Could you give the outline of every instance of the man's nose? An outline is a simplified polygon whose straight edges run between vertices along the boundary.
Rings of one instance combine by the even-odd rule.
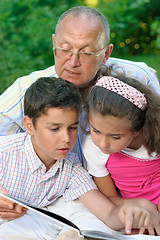
[[[74,67],[82,65],[81,64],[79,58],[79,54],[77,53],[72,53],[72,54],[69,60],[68,60],[71,66]]]

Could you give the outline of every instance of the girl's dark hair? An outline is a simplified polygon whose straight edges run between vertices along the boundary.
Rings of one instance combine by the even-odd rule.
[[[24,101],[24,114],[28,116],[33,119],[32,120],[35,127],[36,121],[36,119],[40,117],[42,113],[43,114],[46,114],[47,109],[52,107],[56,108],[60,107],[61,108],[65,108],[70,107],[70,108],[79,112],[81,111],[82,101],[78,88],[71,83],[67,81],[63,80],[59,78],[49,77],[42,77],[38,79],[27,89],[27,90],[25,94]]]
[[[90,111],[98,112],[104,116],[107,115],[112,115],[121,118],[126,117],[131,123],[131,127],[133,131],[138,131],[143,130],[143,144],[147,149],[149,154],[156,152],[158,155],[160,152],[160,96],[158,96],[154,93],[146,86],[134,79],[123,76],[113,76],[113,73],[112,76],[117,78],[122,81],[135,88],[145,95],[147,102],[147,108],[143,111],[128,100],[116,93],[99,86],[95,86],[91,89],[87,99],[86,100],[84,108],[88,116]]]

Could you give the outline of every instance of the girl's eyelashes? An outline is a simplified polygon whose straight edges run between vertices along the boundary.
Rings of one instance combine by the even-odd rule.
[[[121,138],[121,136],[111,135],[110,136],[115,140],[120,140]],[[101,132],[96,129],[92,127],[91,126],[92,131],[97,134],[101,134]]]
[[[58,128],[54,128],[50,129],[50,131],[56,131],[60,129]]]
[[[116,140],[120,140],[122,138],[119,136],[112,136],[112,138]]]

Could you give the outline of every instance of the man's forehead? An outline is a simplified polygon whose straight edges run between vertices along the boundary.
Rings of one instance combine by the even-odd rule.
[[[75,41],[81,43],[81,41],[85,41],[85,45],[94,45],[98,43],[100,38],[102,35],[102,33],[105,34],[104,31],[103,27],[99,20],[97,19],[98,20],[93,19],[93,21],[89,20],[85,15],[79,16],[74,16],[70,14],[65,17],[60,24],[57,30],[56,35],[57,39],[55,40],[59,42],[65,40],[66,42],[68,41],[71,43],[75,43]]]
[[[80,27],[78,28],[79,30],[81,26],[82,28],[83,26],[84,30],[93,30],[98,32],[99,31],[103,31],[103,27],[102,24],[98,18],[89,17],[84,14],[78,15],[68,14],[70,15],[65,16],[60,23],[58,28],[57,31],[61,30],[62,29],[70,28],[72,25],[73,29],[75,25],[76,29],[78,25]]]

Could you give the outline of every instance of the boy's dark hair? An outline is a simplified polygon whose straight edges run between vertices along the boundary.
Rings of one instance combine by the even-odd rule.
[[[42,77],[38,79],[27,89],[27,90],[25,94],[24,101],[24,115],[26,115],[33,119],[32,120],[35,127],[36,121],[36,119],[40,117],[42,113],[43,114],[46,114],[47,109],[52,107],[56,108],[60,107],[61,108],[65,108],[70,107],[70,108],[79,112],[81,111],[82,100],[78,88],[71,83],[67,81],[63,80],[59,78],[49,77]]]
[[[143,130],[143,144],[147,149],[149,154],[155,152],[159,154],[160,152],[160,97],[151,91],[148,87],[136,80],[132,78],[128,78],[124,76],[116,76],[116,78],[130,85],[138,90],[144,94],[146,98],[147,102],[147,107],[145,111],[142,110],[126,99],[120,95],[116,93],[99,86],[94,86],[91,90],[84,107],[87,114],[91,111],[97,112],[103,115],[103,116],[108,115],[112,115],[121,118],[126,117],[131,123],[131,129],[134,131],[138,131]]]

